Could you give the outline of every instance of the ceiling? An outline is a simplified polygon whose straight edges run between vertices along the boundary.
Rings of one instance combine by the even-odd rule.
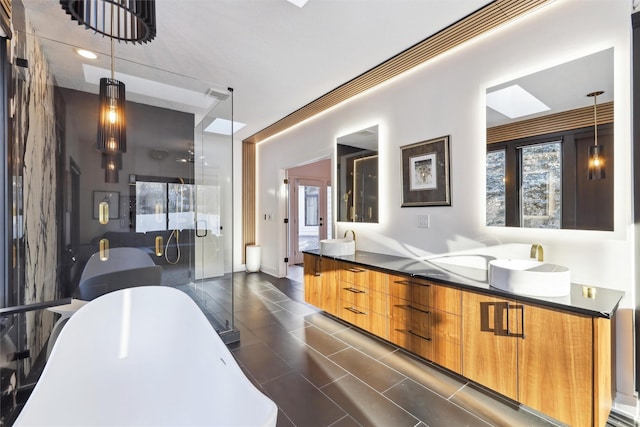
[[[568,62],[515,79],[487,89],[488,93],[517,84],[545,104],[550,110],[511,119],[488,107],[486,117],[487,127],[498,126],[514,122],[585,107],[593,106],[594,99],[586,95],[596,91],[604,91],[597,98],[598,104],[614,101],[614,80],[613,47]]]
[[[197,122],[205,115],[213,98],[204,94],[210,89],[224,93],[229,86],[234,89],[234,119],[247,125],[236,133],[236,139],[245,139],[328,92],[489,3],[483,0],[310,0],[301,9],[286,0],[156,0],[157,37],[148,44],[115,43],[114,50],[116,77],[127,83],[127,99],[196,114]],[[103,68],[97,74],[110,72],[110,40],[85,29],[64,13],[57,0],[23,0],[25,14],[42,46],[57,84],[62,87],[94,93],[98,92],[98,76],[85,82],[85,73],[93,67]],[[99,54],[98,60],[87,60],[77,55],[73,48],[86,48]],[[188,101],[172,95],[175,88],[188,90]],[[135,86],[149,87],[152,93],[145,95],[136,94]]]

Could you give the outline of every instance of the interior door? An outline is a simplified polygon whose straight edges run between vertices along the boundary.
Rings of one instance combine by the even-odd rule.
[[[288,260],[290,265],[303,263],[303,250],[319,249],[319,240],[327,238],[327,213],[327,184],[321,180],[301,178],[294,178],[293,183],[293,191],[291,191],[290,208],[290,239],[291,255]]]

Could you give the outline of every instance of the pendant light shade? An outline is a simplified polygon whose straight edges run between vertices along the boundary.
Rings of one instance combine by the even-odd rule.
[[[102,152],[101,166],[105,171],[105,183],[119,183],[119,170],[122,170],[122,154],[118,152]]]
[[[588,177],[589,180],[597,180],[605,178],[604,161],[604,155],[603,157],[602,147],[597,145],[593,145],[589,147],[589,154]]]
[[[598,145],[598,131],[597,108],[597,96],[602,95],[604,91],[595,91],[586,95],[594,98],[594,145],[589,147],[588,168],[588,180],[600,180],[605,178],[604,159],[602,147]]]
[[[122,154],[117,152],[116,153],[106,152],[102,152],[101,166],[103,169],[114,170],[122,170]]]
[[[62,9],[81,25],[103,35],[123,42],[146,43],[154,39],[156,35],[156,19],[155,0],[59,0]]]
[[[112,78],[100,78],[98,134],[97,146],[98,150],[105,152],[126,152],[126,135],[125,112],[125,84]]]

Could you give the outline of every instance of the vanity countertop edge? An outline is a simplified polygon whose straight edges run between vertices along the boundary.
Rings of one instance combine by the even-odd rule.
[[[612,318],[624,294],[622,291],[583,284],[572,283],[570,296],[562,297],[539,297],[510,293],[490,286],[485,276],[484,280],[477,280],[484,270],[480,269],[454,265],[443,267],[424,259],[416,259],[364,251],[356,251],[354,255],[342,256],[334,256],[322,255],[319,250],[304,250],[303,253],[350,263],[391,273],[426,279],[434,282],[458,287],[472,291],[479,291],[484,293],[539,305],[551,308],[555,308],[595,317]],[[588,296],[584,295],[585,287],[589,288]]]

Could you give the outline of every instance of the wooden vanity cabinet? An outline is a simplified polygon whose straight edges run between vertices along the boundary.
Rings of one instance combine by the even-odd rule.
[[[610,377],[611,330],[608,319],[599,318],[547,308],[518,301],[465,291],[463,295],[463,325],[462,329],[463,355],[463,375],[502,394],[572,426],[597,426],[606,424],[612,397]]]
[[[323,310],[333,315],[339,315],[338,306],[339,293],[338,292],[338,272],[340,268],[340,262],[332,259],[306,254],[304,254],[304,262],[303,266],[304,270],[305,301],[310,304]]]
[[[611,364],[611,320],[543,306],[511,298],[504,298],[480,291],[462,289],[414,277],[390,274],[352,263],[304,254],[305,301],[346,321],[527,406],[572,426],[605,426],[612,403]]]

